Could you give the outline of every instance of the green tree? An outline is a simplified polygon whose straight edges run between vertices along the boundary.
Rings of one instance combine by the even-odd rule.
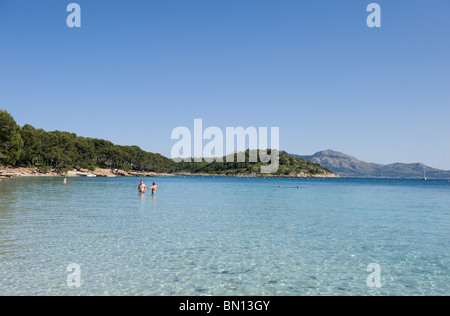
[[[24,125],[21,130],[21,135],[24,145],[21,152],[19,164],[27,166],[34,166],[41,163],[42,161],[41,153],[42,143],[40,135],[42,134],[42,131],[36,130],[33,126],[29,125]]]
[[[0,110],[0,164],[7,165],[15,165],[19,158],[24,143],[23,142],[20,133],[20,128],[10,114],[4,110]]]

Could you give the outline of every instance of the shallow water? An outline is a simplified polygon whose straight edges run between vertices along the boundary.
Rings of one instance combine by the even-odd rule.
[[[156,198],[137,195],[138,178],[95,179],[69,178],[65,186],[60,178],[34,178],[0,181],[0,295],[446,295],[450,294],[449,251],[450,247],[450,183],[446,181],[343,179],[315,180],[295,179],[199,178],[158,178],[159,191]],[[67,266],[73,263],[80,265],[81,288],[69,288],[67,284]],[[381,288],[369,288],[367,266],[373,262],[381,267]],[[144,179],[149,185],[154,179]]]

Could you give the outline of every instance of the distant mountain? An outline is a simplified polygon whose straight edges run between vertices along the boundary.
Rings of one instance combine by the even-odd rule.
[[[311,156],[292,155],[297,158],[302,158],[308,161],[319,164],[324,167],[343,177],[396,178],[410,178],[412,179],[423,178],[425,168],[427,178],[432,179],[450,179],[450,171],[446,171],[432,168],[420,163],[407,164],[403,163],[397,163],[386,165],[365,162],[351,156],[332,150],[326,150],[317,153]]]

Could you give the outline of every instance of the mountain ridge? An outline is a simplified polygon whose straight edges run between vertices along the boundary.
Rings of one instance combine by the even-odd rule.
[[[313,155],[292,155],[297,158],[302,158],[313,163],[317,163],[343,177],[366,178],[395,178],[416,179],[424,177],[424,170],[428,179],[450,179],[450,171],[442,170],[430,167],[422,163],[400,163],[400,162],[389,164],[369,163],[352,156],[330,149],[326,150],[317,152]]]

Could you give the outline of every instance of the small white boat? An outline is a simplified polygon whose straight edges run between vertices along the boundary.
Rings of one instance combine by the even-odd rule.
[[[426,177],[426,173],[425,166],[424,167],[424,178],[423,176],[422,180],[426,181],[429,179]]]
[[[96,175],[89,173],[81,172],[77,172],[75,173],[71,173],[74,174],[79,177],[97,177]]]

